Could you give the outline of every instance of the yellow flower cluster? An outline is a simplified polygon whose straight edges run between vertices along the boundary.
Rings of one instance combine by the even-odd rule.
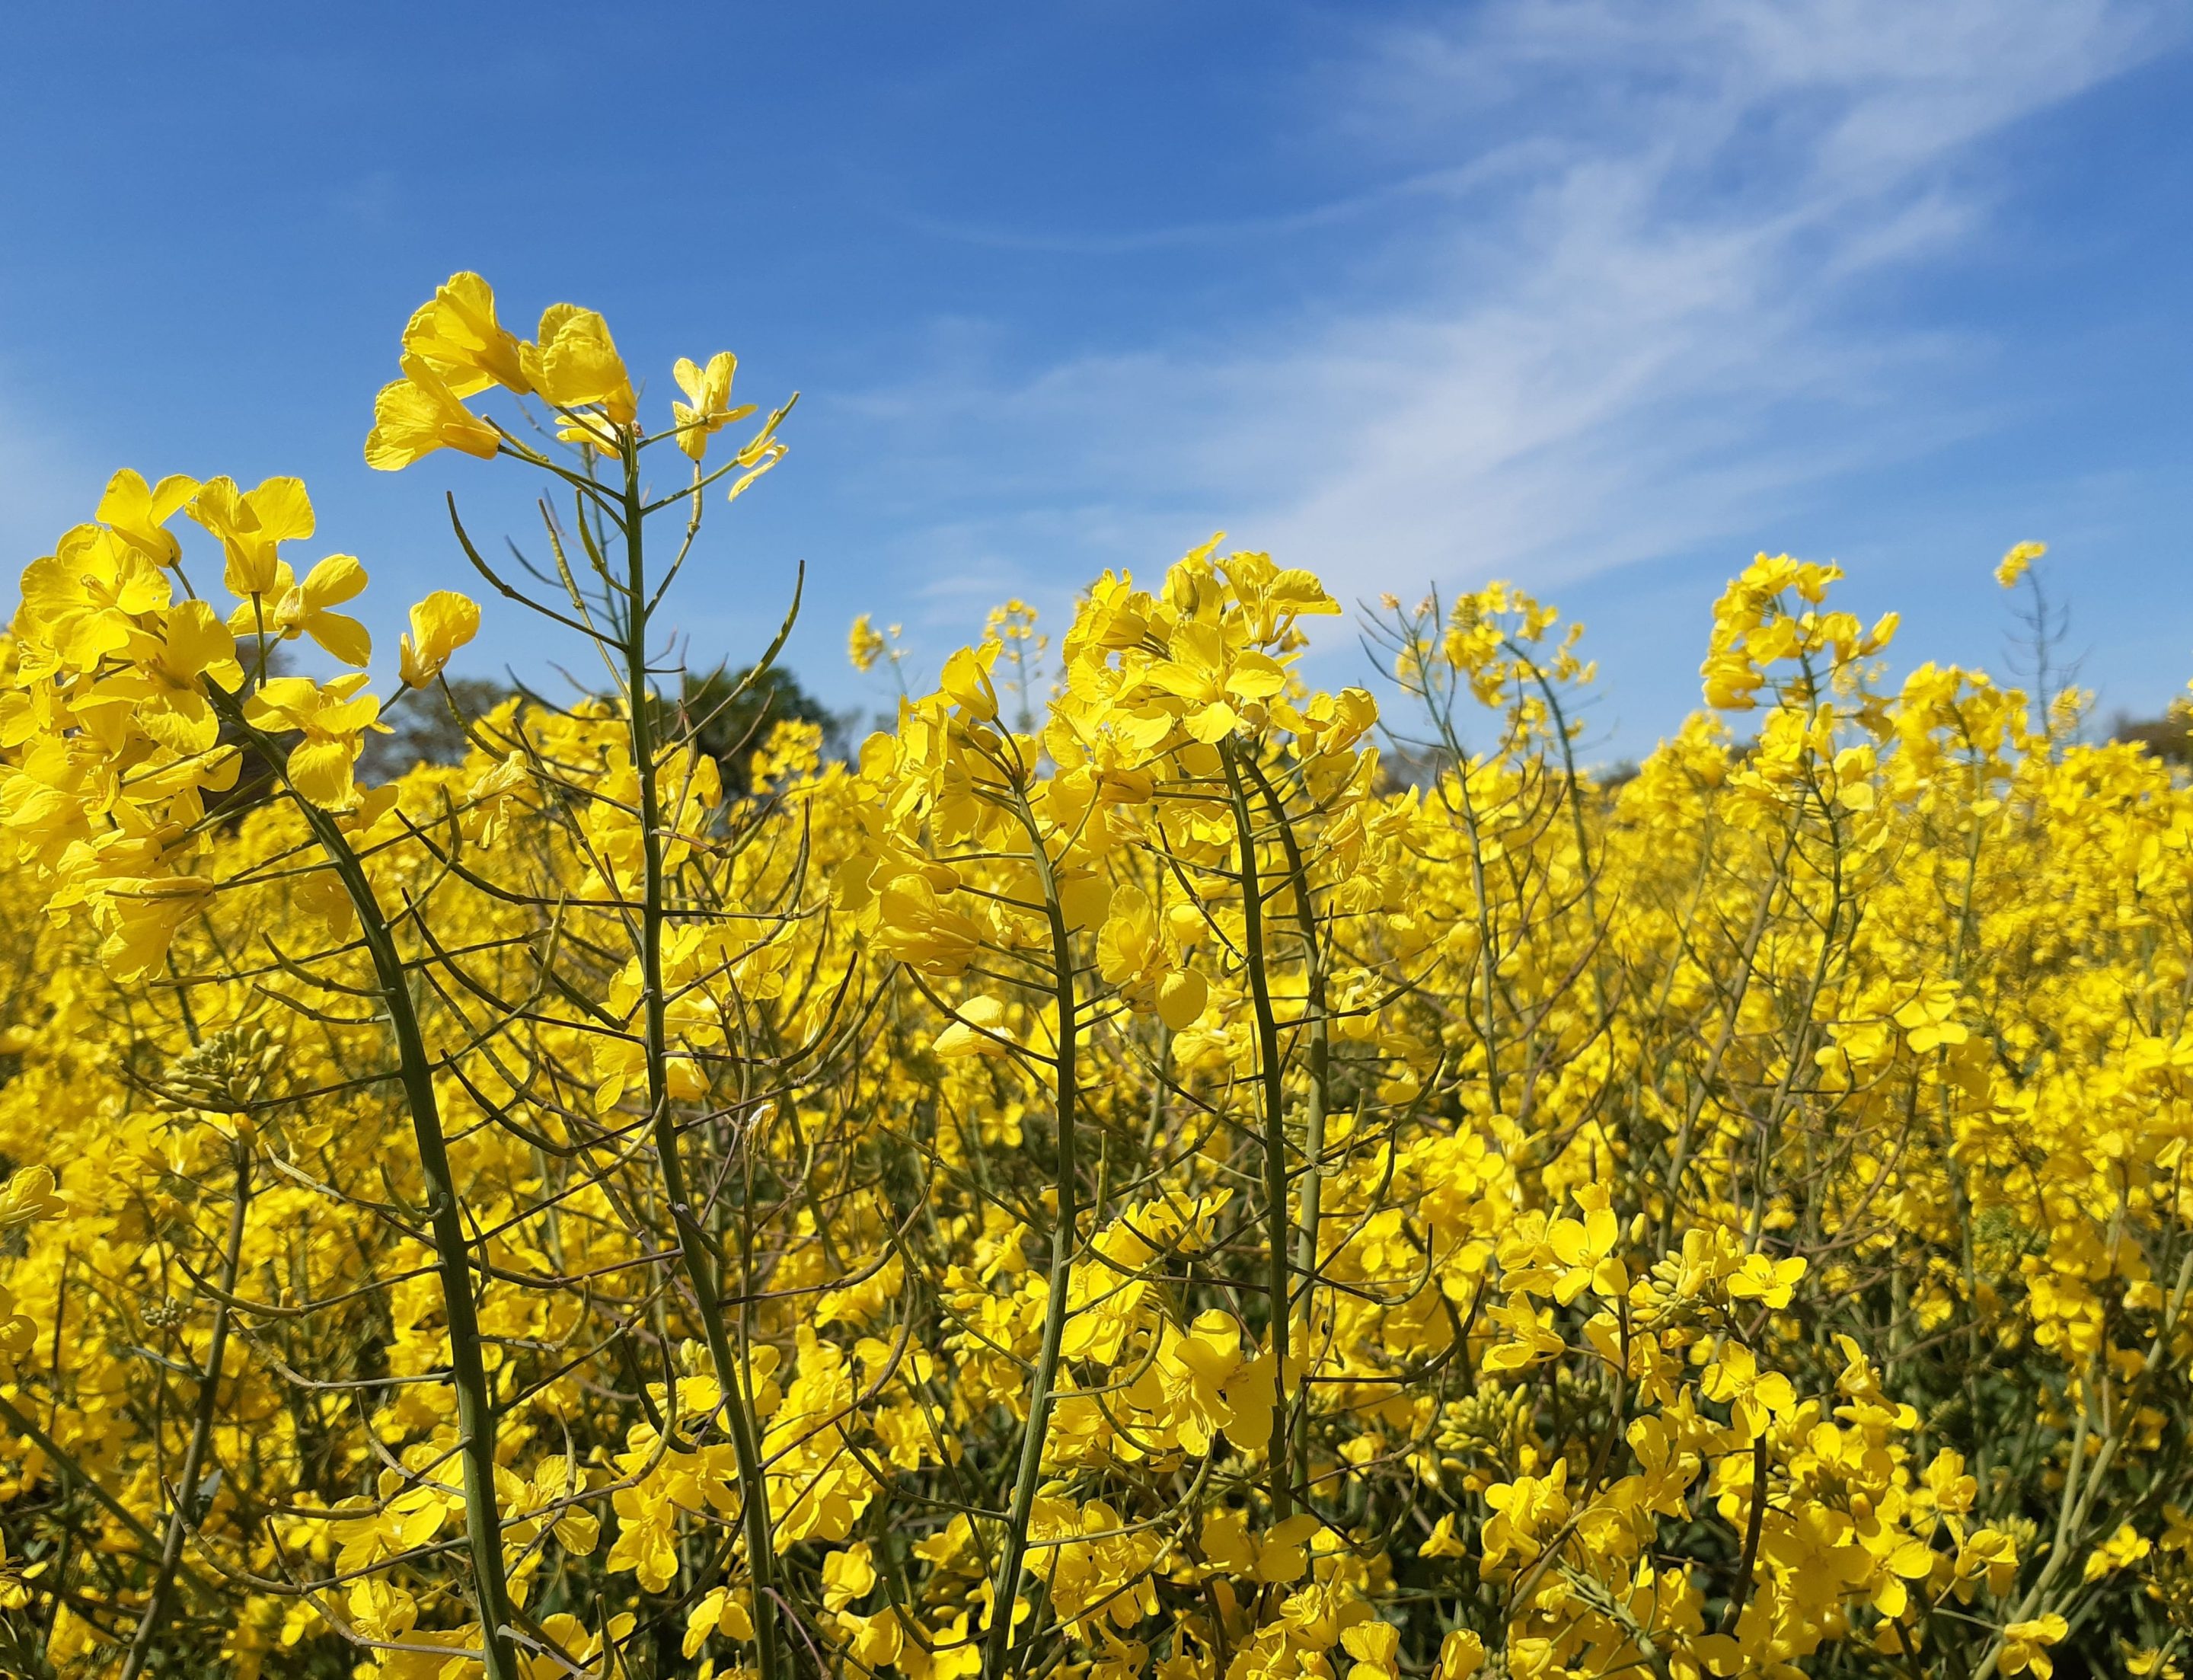
[[[663,653],[669,582],[707,564],[703,490],[739,494],[782,456],[784,404],[712,467],[736,362],[680,360],[667,423],[653,432],[602,317],[560,303],[521,341],[478,276],[457,275],[411,318],[366,450],[377,467],[449,447],[541,479],[543,561],[512,579],[455,536],[490,588],[601,657],[608,685],[560,705],[524,696],[467,719],[468,757],[365,788],[359,750],[379,722],[356,559],[285,555],[315,530],[304,486],[117,474],[95,513],[27,570],[0,681],[0,1671],[41,1675],[941,1680],[1430,1680],[2179,1672],[2193,1625],[2193,793],[2139,748],[2074,746],[1978,673],[1923,666],[1889,689],[1876,660],[1895,631],[1833,608],[1833,568],[1762,556],[1731,584],[1712,621],[1702,712],[1628,778],[1594,778],[1575,758],[1593,668],[1555,611],[1508,585],[1369,616],[1382,670],[1332,693],[1306,681],[1304,623],[1342,611],[1315,576],[1211,542],[1148,583],[1108,573],[1054,645],[1016,601],[843,765],[800,725],[743,743],[756,774],[729,776]],[[451,590],[413,609],[398,680],[433,689],[480,613]],[[199,595],[182,521],[203,531],[228,599]],[[851,657],[904,672],[896,639],[861,622]],[[344,673],[290,669],[301,638]]]

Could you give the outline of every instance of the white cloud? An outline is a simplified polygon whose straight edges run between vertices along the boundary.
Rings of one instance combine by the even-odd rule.
[[[1983,349],[1952,332],[1868,318],[1864,290],[1983,232],[2003,184],[1990,166],[1989,140],[2169,45],[2162,12],[2101,0],[1819,0],[1781,7],[1719,0],[1639,6],[1607,0],[1512,0],[1447,20],[1366,33],[1315,95],[1331,114],[1315,139],[1395,175],[1325,214],[1365,244],[1354,278],[1314,305],[1182,341],[1130,346],[1011,376],[981,331],[956,328],[918,386],[871,394],[860,406],[880,425],[920,431],[920,464],[955,489],[949,508],[909,487],[908,552],[950,576],[1063,586],[1104,564],[1148,568],[1219,522],[1354,594],[1506,574],[1548,583],[1727,536],[1779,497],[1861,466],[1910,457],[1990,421],[1946,391]],[[1220,225],[1120,236],[1119,250],[1240,235]],[[1073,237],[1039,230],[1014,238],[1074,249]]]

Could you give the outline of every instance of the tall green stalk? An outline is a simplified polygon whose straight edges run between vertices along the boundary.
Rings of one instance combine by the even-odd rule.
[[[1014,1606],[1025,1559],[1067,1318],[1073,1261],[1078,1243],[1078,1022],[1073,947],[1049,855],[1024,795],[1019,798],[1018,812],[1029,836],[1051,936],[1056,1012],[1055,1215],[1052,1225],[1045,1312],[1003,1545],[993,1591],[991,1619],[984,1654],[983,1680],[1003,1680],[1011,1650]]]
[[[622,520],[627,566],[623,647],[629,742],[638,781],[643,858],[639,944],[646,1078],[653,1139],[664,1190],[677,1231],[681,1260],[701,1322],[738,1465],[752,1591],[751,1613],[760,1680],[780,1680],[773,1539],[764,1468],[744,1363],[735,1356],[724,1323],[714,1247],[691,1200],[680,1157],[677,1123],[668,1086],[663,937],[667,918],[661,811],[656,777],[657,744],[646,658],[650,604],[644,533],[644,512],[636,444],[627,440],[623,451]]]
[[[1262,1141],[1274,1393],[1268,1448],[1269,1497],[1274,1522],[1283,1521],[1292,1514],[1292,1484],[1289,1470],[1290,1401],[1285,1390],[1291,1311],[1290,1260],[1292,1245],[1285,1156],[1283,1073],[1265,949],[1263,897],[1254,829],[1234,742],[1230,737],[1222,743],[1222,755],[1228,781],[1238,843],[1238,875],[1244,915],[1243,957],[1255,1012],[1263,1115]]]
[[[236,1185],[223,1251],[220,1274],[222,1297],[215,1300],[214,1325],[206,1361],[198,1379],[192,1428],[152,1586],[124,1660],[119,1680],[136,1680],[150,1654],[152,1640],[162,1627],[198,1494],[203,1461],[214,1423],[232,1315],[229,1301],[237,1287],[250,1196],[251,1157],[248,1143],[238,1139]]]
[[[1304,1164],[1297,1195],[1295,1263],[1307,1321],[1320,1262],[1318,1247],[1321,1222],[1321,1170],[1330,1092],[1330,1013],[1326,972],[1305,858],[1279,793],[1252,760],[1247,766],[1271,815],[1285,857],[1305,964],[1308,1083],[1304,1108]],[[1309,1410],[1306,1404],[1297,1413],[1294,1450],[1296,1464],[1308,1465]]]
[[[495,1421],[482,1356],[481,1333],[472,1287],[468,1241],[440,1118],[432,1069],[401,953],[364,866],[333,816],[289,788],[290,795],[349,896],[375,972],[378,993],[394,1036],[419,1164],[427,1184],[432,1238],[449,1330],[452,1382],[456,1392],[467,1541],[474,1573],[474,1597],[483,1631],[484,1680],[518,1680],[507,1633],[511,1606],[501,1548],[499,1505],[495,1478]],[[207,692],[213,705],[287,785],[286,757],[278,743],[245,721],[238,701],[209,683]]]

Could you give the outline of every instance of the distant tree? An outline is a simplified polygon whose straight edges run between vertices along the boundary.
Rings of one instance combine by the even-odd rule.
[[[701,750],[717,761],[727,794],[742,798],[752,792],[751,759],[779,722],[810,723],[822,731],[826,754],[841,752],[847,721],[810,695],[789,669],[774,666],[750,681],[751,668],[686,674],[681,687],[679,710],[697,732]],[[392,700],[381,714],[392,733],[369,736],[360,762],[360,775],[369,783],[388,779],[421,765],[449,765],[461,762],[470,746],[464,724],[476,720],[509,697],[507,685],[482,679],[449,678],[446,697],[440,689],[404,691]]]
[[[1640,767],[1635,760],[1625,758],[1596,768],[1591,773],[1594,784],[1603,792],[1611,794],[1618,791],[1640,773]]]
[[[1438,745],[1391,739],[1382,748],[1379,762],[1379,784],[1382,794],[1397,794],[1409,788],[1430,789],[1453,764],[1452,755]]]
[[[779,723],[809,723],[822,731],[825,755],[840,755],[849,720],[831,711],[803,687],[792,670],[774,665],[755,677],[752,667],[687,674],[682,685],[681,708],[688,725],[695,730],[700,751],[716,760],[727,795],[744,798],[753,791],[751,760]]]
[[[404,690],[385,707],[381,717],[393,732],[369,735],[360,759],[359,774],[369,784],[391,779],[421,765],[448,766],[461,763],[470,748],[465,724],[478,719],[509,697],[508,687],[489,679],[449,677],[447,696],[439,687]]]
[[[2138,720],[2120,712],[2110,725],[2112,741],[2139,743],[2167,762],[2180,767],[2193,767],[2193,702],[2182,700],[2173,702],[2161,719]]]

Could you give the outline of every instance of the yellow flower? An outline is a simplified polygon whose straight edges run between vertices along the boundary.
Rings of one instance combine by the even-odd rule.
[[[508,1541],[529,1545],[536,1540],[544,1523],[567,1555],[575,1557],[592,1554],[598,1542],[599,1518],[581,1502],[593,1483],[588,1472],[559,1454],[542,1458],[530,1479],[498,1465],[497,1490]]]
[[[460,1502],[439,1487],[423,1483],[407,1487],[402,1476],[392,1469],[380,1474],[378,1498],[353,1497],[336,1507],[337,1511],[357,1513],[331,1524],[338,1568],[346,1572],[360,1569],[386,1558],[401,1554],[432,1539],[449,1519]]]
[[[2031,564],[2047,553],[2047,544],[2036,542],[2024,542],[2015,545],[2007,552],[1995,571],[1995,581],[2004,588],[2011,588],[2024,576]]]
[[[1611,1300],[1625,1294],[1630,1284],[1623,1262],[1612,1254],[1621,1236],[1619,1222],[1607,1206],[1605,1186],[1586,1186],[1577,1198],[1587,1216],[1582,1221],[1564,1218],[1550,1222],[1546,1236],[1554,1258],[1563,1270],[1552,1288],[1554,1299],[1566,1306],[1588,1288]]]
[[[2116,1570],[2129,1568],[2148,1557],[2154,1548],[2151,1541],[2140,1534],[2129,1522],[2121,1524],[2114,1534],[2089,1553],[2084,1567],[2084,1579],[2090,1583]]]
[[[1556,1461],[1549,1475],[1543,1476],[1520,1476],[1509,1482],[1497,1483],[1485,1489],[1484,1499],[1493,1514],[1484,1526],[1480,1572],[1490,1575],[1510,1558],[1526,1564],[1537,1557],[1545,1540],[1567,1520],[1572,1507],[1566,1489],[1568,1465],[1566,1459]]]
[[[131,547],[157,565],[172,565],[180,559],[179,539],[163,528],[169,519],[186,505],[200,487],[196,480],[177,473],[163,478],[156,486],[148,486],[143,476],[126,467],[112,476],[94,516],[111,528]]]
[[[989,673],[1002,648],[993,639],[976,648],[962,648],[948,657],[939,682],[943,694],[970,717],[982,722],[993,721],[998,716],[998,699]]]
[[[1188,703],[1184,720],[1188,733],[1200,741],[1217,742],[1241,725],[1243,719],[1234,702],[1250,703],[1278,695],[1285,686],[1285,670],[1274,658],[1254,648],[1233,646],[1217,625],[1192,621],[1177,626],[1170,641],[1170,657],[1150,665],[1147,679],[1153,689]]]
[[[35,1164],[16,1171],[0,1190],[0,1231],[19,1230],[39,1219],[57,1216],[66,1211],[66,1204],[55,1194],[57,1180],[51,1167]]]
[[[971,1056],[1000,1058],[1011,1053],[1011,1035],[1005,1025],[1006,1006],[1001,1000],[986,995],[968,999],[958,1006],[957,1018],[938,1035],[932,1046],[936,1056],[951,1058]]]
[[[538,331],[538,346],[530,376],[534,387],[547,402],[565,411],[598,408],[603,417],[616,427],[629,427],[636,417],[637,404],[629,377],[605,322],[598,313],[569,304],[557,304],[543,312]],[[609,446],[598,429],[587,428],[581,434],[598,446]]]
[[[1097,944],[1098,972],[1139,1008],[1153,1009],[1171,1030],[1182,1033],[1193,1026],[1208,1005],[1209,984],[1200,974],[1177,962],[1160,940],[1156,909],[1141,888],[1130,886],[1110,894],[1109,915],[1101,926]]]
[[[533,389],[524,369],[524,345],[497,318],[495,296],[487,282],[476,273],[461,272],[452,275],[411,318],[403,334],[404,353],[424,364],[454,398],[463,398],[497,384],[522,396]]]
[[[2015,1585],[2018,1562],[2015,1540],[2012,1536],[1993,1528],[1980,1528],[1967,1535],[1960,1548],[1954,1574],[1961,1598],[1970,1598],[1973,1583],[1984,1580],[1988,1591],[1997,1597],[2007,1594]]]
[[[1424,1558],[1459,1557],[1466,1555],[1466,1550],[1454,1532],[1455,1518],[1452,1512],[1440,1516],[1429,1536],[1418,1545],[1418,1556]]]
[[[1792,1256],[1777,1261],[1764,1254],[1751,1254],[1726,1282],[1726,1293],[1733,1300],[1752,1300],[1778,1311],[1789,1305],[1795,1287],[1808,1270],[1809,1263],[1803,1256]]]
[[[702,1597],[688,1614],[686,1629],[680,1649],[688,1659],[697,1654],[709,1637],[717,1635],[739,1641],[752,1640],[753,1634],[747,1593],[718,1586]]]
[[[135,721],[154,741],[178,754],[203,754],[216,745],[220,723],[203,689],[209,679],[232,691],[242,684],[242,672],[235,657],[235,638],[203,600],[179,602],[168,614],[159,638],[140,642],[136,677],[127,687],[136,694]]]
[[[873,1588],[878,1579],[868,1544],[863,1542],[845,1549],[829,1552],[823,1557],[822,1575],[824,1585],[824,1606],[827,1610],[839,1611],[867,1596]]]
[[[902,1613],[895,1607],[888,1607],[871,1616],[862,1616],[840,1610],[836,1620],[848,1637],[848,1648],[853,1659],[870,1671],[897,1665],[907,1649],[907,1625]]]
[[[410,609],[410,631],[399,640],[399,675],[404,687],[422,688],[438,676],[456,649],[467,644],[476,635],[480,621],[479,608],[470,598],[454,591],[436,591]]]
[[[1392,1623],[1374,1620],[1357,1623],[1342,1631],[1341,1647],[1355,1660],[1348,1671],[1348,1680],[1394,1680],[1399,1671],[1400,1629]]]
[[[401,470],[438,450],[449,447],[482,459],[492,459],[501,447],[501,433],[493,424],[472,413],[422,357],[406,355],[401,363],[405,377],[384,387],[375,398],[375,423],[364,446],[367,465],[381,471]]]
[[[588,1625],[572,1614],[558,1612],[541,1618],[541,1631],[556,1645],[555,1651],[534,1651],[522,1647],[518,1654],[518,1680],[570,1680],[575,1674],[582,1680],[610,1680],[621,1665],[614,1653],[630,1639],[637,1620],[631,1612],[621,1612],[608,1618],[606,1627]],[[575,1671],[566,1657],[586,1665]]]
[[[1968,1029],[1953,1018],[1961,1001],[1957,988],[1949,981],[1930,980],[1922,985],[1916,995],[1896,1010],[1892,1019],[1905,1029],[1907,1042],[1915,1054],[1964,1043],[1969,1036]]]
[[[21,576],[21,607],[14,627],[27,646],[20,668],[36,673],[56,665],[63,670],[88,672],[129,645],[144,621],[168,604],[173,592],[167,575],[112,532],[87,525],[65,534],[54,555],[35,559]]]
[[[314,513],[304,484],[293,477],[269,478],[249,492],[241,490],[232,479],[222,475],[203,485],[187,504],[192,518],[221,542],[226,557],[225,584],[231,593],[240,597],[268,594],[278,587],[280,542],[311,537],[315,529]]]
[[[164,960],[181,921],[208,906],[218,884],[201,875],[181,874],[108,880],[92,897],[94,920],[105,936],[99,952],[100,962],[114,978],[135,979],[157,968]]]
[[[855,670],[864,674],[873,669],[877,660],[885,653],[889,645],[885,637],[873,628],[868,615],[862,614],[854,621],[848,639],[848,658]]]
[[[729,398],[736,367],[736,358],[730,352],[719,352],[702,368],[682,357],[673,366],[673,376],[688,400],[673,404],[679,448],[696,462],[704,456],[709,437],[725,425],[755,413],[755,404],[730,407]]]
[[[1435,1669],[1435,1680],[1469,1680],[1483,1666],[1486,1653],[1481,1637],[1471,1630],[1457,1628],[1449,1632],[1441,1643]]]
[[[1739,1439],[1749,1443],[1765,1431],[1770,1419],[1785,1419],[1796,1410],[1796,1396],[1789,1378],[1779,1372],[1763,1371],[1753,1350],[1733,1339],[1723,1343],[1708,1371],[1701,1390],[1707,1398],[1729,1404],[1733,1425]]]
[[[369,633],[358,620],[330,610],[357,597],[368,584],[368,574],[354,556],[330,555],[315,565],[301,585],[287,562],[278,563],[267,592],[275,598],[270,607],[261,598],[246,599],[231,612],[227,628],[238,636],[265,633],[281,641],[305,634],[342,663],[361,667],[369,662],[371,645]]]
[[[2000,1669],[2005,1674],[2032,1673],[2040,1680],[2047,1680],[2053,1671],[2053,1665],[2045,1648],[2063,1640],[2070,1631],[2065,1617],[2052,1612],[2040,1618],[2012,1624],[2006,1627]]]
[[[297,731],[302,737],[287,756],[288,778],[301,796],[325,809],[348,810],[358,798],[352,771],[366,731],[387,727],[379,723],[380,701],[362,691],[369,678],[357,672],[323,685],[301,676],[268,679],[245,702],[244,720],[256,728],[275,732]]]

